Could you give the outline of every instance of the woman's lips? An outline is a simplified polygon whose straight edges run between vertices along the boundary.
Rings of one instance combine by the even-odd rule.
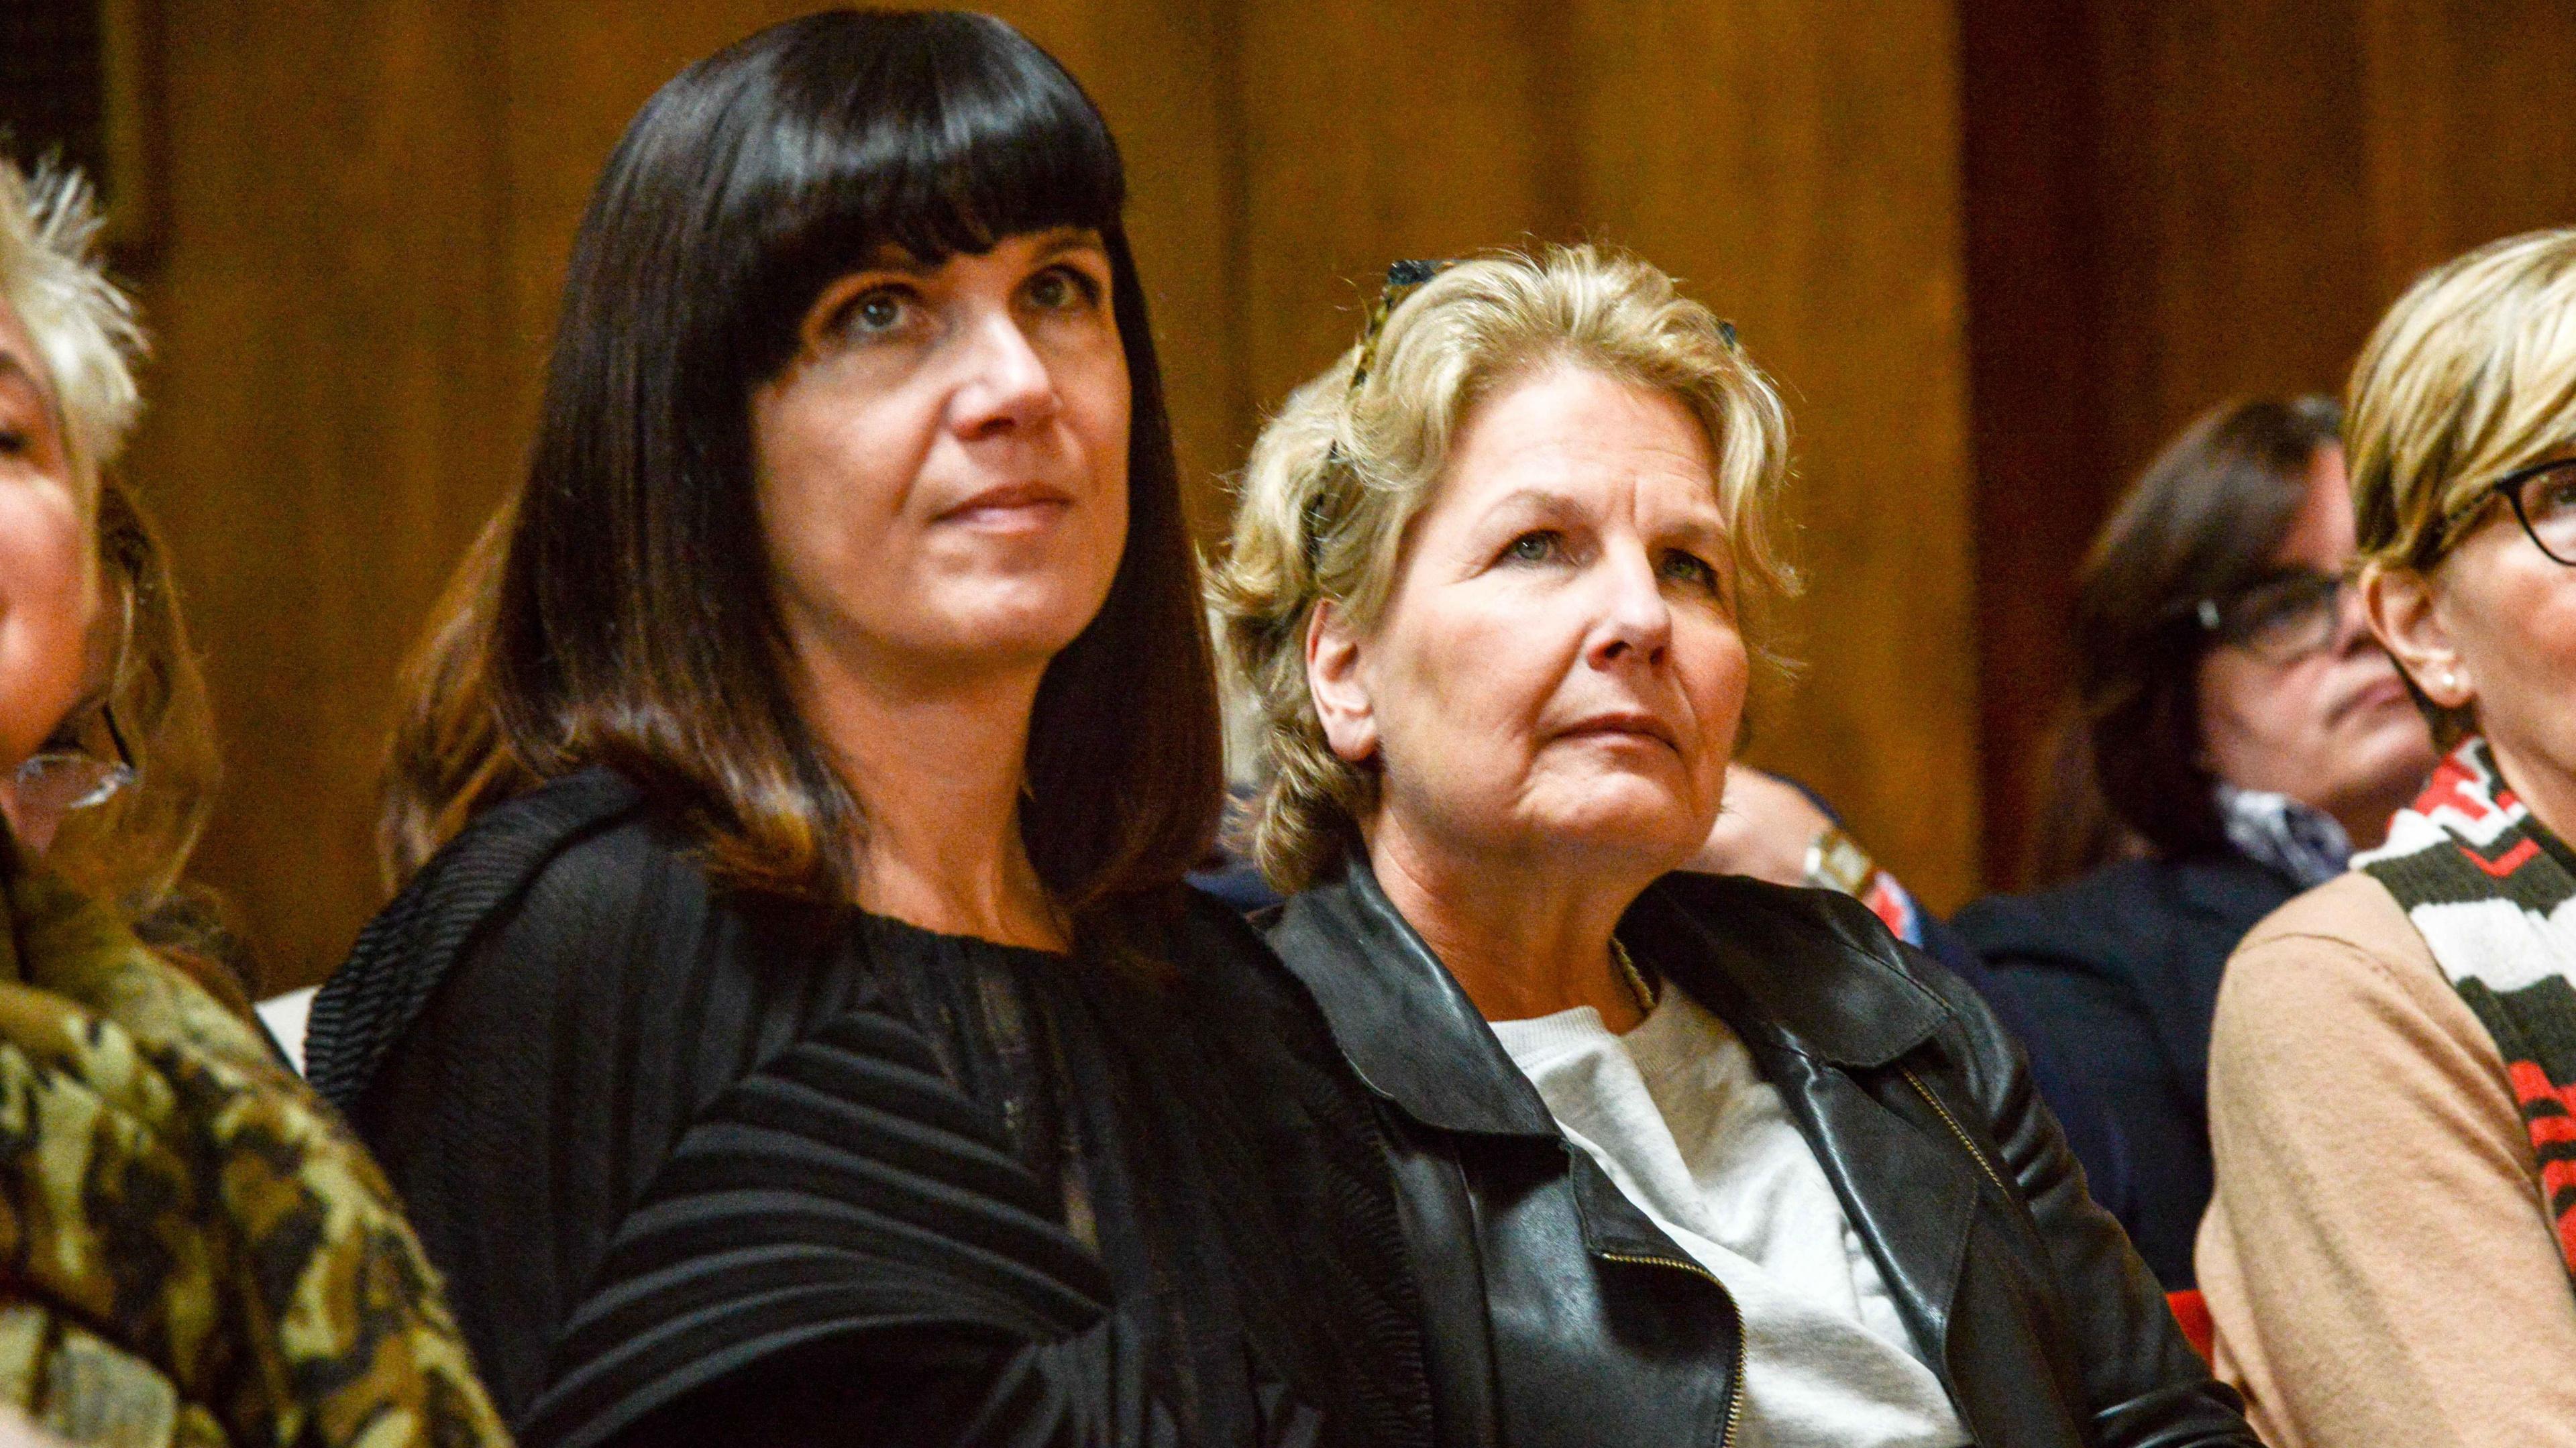
[[[2374,681],[2353,691],[2333,713],[2339,719],[2364,711],[2412,704],[2401,678],[2393,674]]]
[[[1641,743],[1655,743],[1678,750],[1678,743],[1674,731],[1664,721],[1650,714],[1621,712],[1594,716],[1578,722],[1560,731],[1559,738],[1587,738],[1624,739]]]
[[[1042,482],[1005,485],[980,492],[935,516],[934,522],[994,531],[1027,531],[1047,526],[1072,508],[1073,500],[1070,493]]]

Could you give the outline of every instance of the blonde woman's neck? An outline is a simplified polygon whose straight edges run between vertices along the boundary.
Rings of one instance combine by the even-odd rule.
[[[1591,1005],[1614,1033],[1631,1029],[1643,1019],[1643,1005],[1614,958],[1612,938],[1621,915],[1665,868],[1620,857],[1581,858],[1557,852],[1458,851],[1384,816],[1368,831],[1371,867],[1382,890],[1489,1021],[1526,1019]]]

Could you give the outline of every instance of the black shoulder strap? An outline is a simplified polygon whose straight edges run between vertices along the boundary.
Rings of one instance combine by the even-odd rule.
[[[352,1111],[387,1053],[409,1027],[484,923],[521,896],[547,863],[573,841],[640,808],[643,796],[621,776],[603,766],[561,778],[487,812],[438,853],[360,934],[348,958],[318,992],[309,1015],[305,1065],[311,1086],[343,1112]]]

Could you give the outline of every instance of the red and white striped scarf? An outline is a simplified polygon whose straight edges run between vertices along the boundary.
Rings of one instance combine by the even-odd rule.
[[[2539,1162],[2544,1203],[2572,1281],[2576,1279],[2576,877],[2545,843],[2545,831],[2499,776],[2484,739],[2471,737],[2444,759],[2413,806],[2395,815],[2386,844],[2353,860],[2392,892],[2428,945],[2440,968],[2496,1042]]]

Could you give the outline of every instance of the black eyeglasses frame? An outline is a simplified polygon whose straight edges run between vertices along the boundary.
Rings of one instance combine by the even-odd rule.
[[[2247,626],[2235,616],[2248,601],[2271,593],[2322,620],[2338,617],[2351,582],[2342,576],[2305,567],[2278,570],[2220,594],[2203,597],[2172,616],[2215,645],[2241,648],[2270,664],[2288,665],[2330,646],[2337,633],[2331,624],[2317,640],[2289,650],[2259,641],[2266,628],[2259,624]]]
[[[2563,470],[2576,472],[2576,458],[2564,457],[2514,470],[2488,486],[2486,493],[2503,498],[2528,540],[2553,562],[2566,567],[2576,567],[2576,558],[2563,557],[2543,543],[2528,516],[2519,492],[2521,485],[2534,477]]]

